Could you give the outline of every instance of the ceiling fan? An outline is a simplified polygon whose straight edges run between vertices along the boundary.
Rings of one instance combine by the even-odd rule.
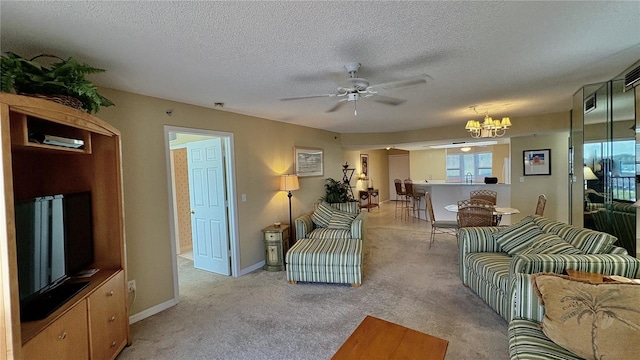
[[[426,84],[426,79],[423,77],[415,77],[389,82],[371,85],[367,79],[357,77],[357,72],[362,64],[356,62],[350,62],[344,65],[349,77],[345,82],[337,87],[337,91],[334,93],[315,95],[299,96],[280,99],[282,101],[298,100],[302,99],[327,97],[332,98],[334,97],[338,99],[337,103],[325,112],[334,112],[348,102],[354,102],[354,115],[357,115],[357,101],[363,99],[371,97],[373,101],[388,105],[395,106],[403,103],[407,100],[380,95],[378,90],[388,90],[424,84]]]

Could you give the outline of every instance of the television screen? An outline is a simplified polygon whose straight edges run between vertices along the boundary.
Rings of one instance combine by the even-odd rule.
[[[72,193],[40,197],[16,203],[15,209],[16,227],[17,255],[20,300],[22,300],[51,288],[89,266],[93,263],[93,251],[91,197],[91,192]]]
[[[19,282],[19,296],[22,300],[60,281],[66,276],[65,265],[63,208],[62,195],[41,197],[17,203],[15,207],[17,252],[17,259]]]

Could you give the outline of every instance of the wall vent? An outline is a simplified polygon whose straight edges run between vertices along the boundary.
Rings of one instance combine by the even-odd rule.
[[[629,72],[625,75],[625,88],[629,88],[634,87],[640,84],[640,66],[639,66]]]
[[[596,108],[596,94],[594,93],[586,98],[584,101],[584,113],[586,114],[590,112]]]

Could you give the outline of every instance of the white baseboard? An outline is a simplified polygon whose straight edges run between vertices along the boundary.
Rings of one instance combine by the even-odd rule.
[[[245,275],[256,270],[263,268],[265,264],[265,263],[264,259],[263,261],[249,267],[245,268],[241,270],[239,276]]]
[[[129,324],[133,324],[133,323],[137,322],[161,312],[175,305],[179,302],[174,299],[172,299],[165,302],[152,307],[136,314],[129,316]]]
[[[132,324],[136,322],[140,321],[148,317],[152,316],[178,304],[178,302],[176,299],[172,299],[165,302],[152,307],[148,309],[142,311],[129,317],[129,323]],[[256,270],[262,269],[265,264],[265,261],[261,261],[261,262],[241,270],[239,276],[245,275],[252,272]]]

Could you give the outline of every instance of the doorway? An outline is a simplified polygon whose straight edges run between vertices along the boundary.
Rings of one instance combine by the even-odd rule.
[[[168,181],[174,294],[176,302],[179,298],[178,271],[186,265],[225,276],[239,276],[239,252],[235,195],[235,168],[233,152],[233,134],[208,130],[164,126]]]

